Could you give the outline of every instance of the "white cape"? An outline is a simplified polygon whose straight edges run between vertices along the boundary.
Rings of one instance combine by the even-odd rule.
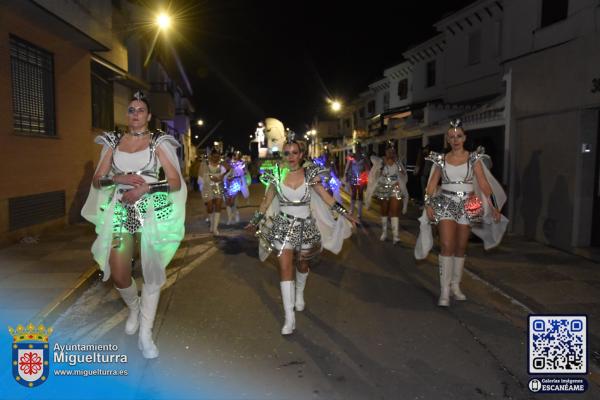
[[[162,286],[166,280],[165,269],[175,254],[185,233],[185,209],[187,194],[187,187],[179,168],[179,163],[175,149],[177,142],[169,136],[157,144],[180,175],[180,190],[168,194],[173,204],[173,211],[167,220],[159,221],[155,218],[153,202],[149,200],[147,213],[142,230],[141,239],[141,258],[142,270],[145,283]],[[115,187],[97,189],[91,184],[89,195],[82,209],[81,214],[84,218],[95,225],[97,237],[92,246],[93,257],[104,274],[103,281],[109,280],[111,271],[108,263],[112,246],[113,236],[113,215],[117,199]],[[106,155],[109,147],[101,141],[97,140],[97,143],[104,144],[98,165],[99,166]]]

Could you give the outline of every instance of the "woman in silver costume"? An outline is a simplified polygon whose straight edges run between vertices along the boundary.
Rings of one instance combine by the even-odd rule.
[[[187,192],[186,185],[180,172],[176,149],[180,145],[174,138],[159,131],[153,133],[147,128],[151,117],[149,105],[142,92],[136,92],[128,107],[128,132],[124,134],[113,132],[106,132],[96,138],[96,143],[102,144],[103,148],[87,201],[82,210],[82,215],[95,225],[98,236],[93,245],[92,250],[95,259],[104,273],[104,281],[111,277],[115,286],[129,308],[129,314],[125,326],[125,333],[132,335],[139,329],[138,344],[145,358],[156,358],[160,354],[152,338],[152,328],[160,296],[160,289],[165,281],[165,268],[174,255],[184,235],[185,203]],[[136,244],[140,245],[141,261],[144,284],[139,298],[136,282],[132,277],[131,262]],[[159,171],[162,167],[167,178],[159,182]]]
[[[284,146],[284,156],[287,160],[288,172],[279,176],[269,170],[260,178],[268,184],[265,196],[258,210],[246,228],[257,229],[256,233],[259,238],[259,257],[263,262],[272,250],[276,249],[279,261],[280,287],[285,315],[285,322],[281,330],[281,335],[289,335],[295,330],[295,318],[294,309],[301,312],[305,306],[303,294],[309,271],[309,262],[325,248],[337,254],[341,249],[344,240],[350,236],[352,225],[357,221],[325,191],[321,183],[321,175],[328,171],[313,164],[302,167],[305,151],[302,143],[290,138]],[[336,212],[337,218],[333,217],[332,211]]]
[[[425,209],[419,221],[421,229],[415,248],[415,258],[424,259],[432,247],[431,222],[438,225],[441,251],[439,256],[440,280],[440,297],[437,305],[448,307],[451,293],[456,300],[466,300],[466,296],[461,291],[459,286],[463,271],[466,249],[471,231],[483,240],[485,250],[499,245],[506,228],[508,220],[499,212],[506,200],[506,196],[502,188],[486,167],[483,152],[468,152],[464,147],[466,136],[459,119],[452,121],[445,137],[452,150],[445,154],[431,152],[427,158],[435,164],[431,171],[424,198]],[[441,180],[441,188],[437,187]]]
[[[210,231],[215,235],[219,235],[218,229],[220,218],[220,212],[225,192],[224,185],[224,176],[228,171],[221,161],[221,154],[214,148],[210,154],[207,161],[201,164],[199,174],[199,182],[206,207],[207,214],[209,215],[210,227]]]
[[[351,214],[354,215],[354,205],[357,205],[357,215],[359,219],[362,218],[362,210],[364,194],[364,190],[367,184],[369,169],[369,164],[365,154],[363,153],[363,149],[359,147],[353,155],[348,157],[344,175],[346,183],[349,187],[349,191],[351,195],[351,202],[350,206]]]
[[[373,155],[371,159],[373,166],[369,175],[366,196],[366,205],[368,210],[371,203],[372,197],[380,199],[381,213],[382,232],[380,240],[384,242],[387,238],[388,217],[390,216],[393,236],[393,244],[400,242],[399,231],[400,201],[403,201],[402,212],[404,215],[407,211],[408,199],[408,192],[406,187],[407,179],[406,167],[397,159],[397,155],[394,147],[392,143],[388,143],[384,159]]]
[[[236,203],[236,201],[240,192],[246,200],[249,196],[249,191],[246,180],[248,174],[245,162],[242,158],[240,151],[234,151],[228,161],[229,172],[225,175],[225,195],[227,216],[228,218],[227,225],[231,225],[234,220],[239,223],[240,218]]]
[[[313,159],[312,162],[316,165],[320,167],[328,170],[328,173],[322,175],[322,184],[325,189],[337,202],[342,203],[342,199],[340,193],[340,186],[341,184],[337,174],[337,169],[333,158],[329,152],[325,151],[321,156]]]

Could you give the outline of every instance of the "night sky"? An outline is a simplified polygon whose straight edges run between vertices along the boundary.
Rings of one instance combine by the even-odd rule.
[[[359,1],[360,6],[350,6],[350,1],[273,1],[217,0],[187,1],[182,0],[172,3],[172,10],[179,16],[175,22],[178,32],[173,41],[181,56],[194,90],[193,101],[198,116],[206,120],[205,133],[220,120],[224,121],[214,135],[229,144],[245,147],[258,122],[266,117],[276,117],[293,130],[303,133],[316,113],[322,118],[327,116],[326,97],[337,97],[348,101],[367,89],[367,85],[382,77],[383,70],[402,61],[402,52],[414,45],[428,39],[436,33],[432,25],[450,12],[458,10],[473,2],[469,0],[441,1]]]

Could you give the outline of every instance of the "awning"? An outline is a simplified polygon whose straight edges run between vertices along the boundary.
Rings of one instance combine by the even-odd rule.
[[[464,129],[469,130],[481,129],[505,125],[504,111],[505,105],[505,93],[497,96],[488,98],[485,102],[474,101],[470,105],[468,101],[457,104],[439,104],[438,107],[449,110],[445,116],[425,126],[421,126],[420,128],[424,136],[432,136],[445,133],[447,130],[451,119],[459,118],[462,120]]]
[[[93,62],[101,66],[106,70],[110,72],[114,80],[119,82],[126,86],[130,87],[134,89],[143,89],[148,90],[150,89],[150,85],[142,80],[130,74],[126,71],[121,68],[98,56],[99,55],[92,54],[91,58]]]
[[[505,94],[503,94],[473,110],[466,113],[458,117],[461,118],[466,129],[478,129],[496,126],[500,126],[505,124]]]

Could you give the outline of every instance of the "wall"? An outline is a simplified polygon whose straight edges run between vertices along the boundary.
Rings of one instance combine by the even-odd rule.
[[[89,187],[89,181],[93,172],[93,160],[98,157],[99,148],[93,142],[91,131],[91,105],[90,56],[87,50],[75,47],[38,24],[33,24],[22,16],[4,8],[0,14],[0,114],[6,117],[0,119],[0,161],[2,159],[3,181],[0,199],[0,242],[6,242],[36,231],[40,227],[28,228],[8,233],[8,198],[61,190],[66,190],[66,217],[55,222],[62,223],[78,218],[78,210]],[[56,122],[57,138],[46,138],[19,136],[14,133],[12,115],[12,92],[9,49],[9,34],[13,34],[54,54],[54,71]]]

